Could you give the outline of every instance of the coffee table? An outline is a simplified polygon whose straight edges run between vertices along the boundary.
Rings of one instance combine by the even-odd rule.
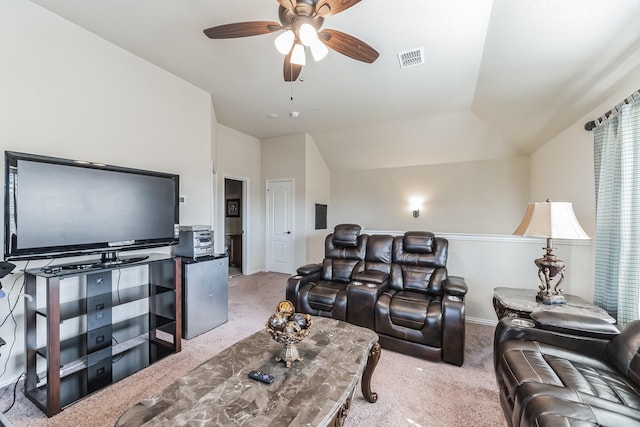
[[[275,342],[267,332],[262,330],[225,349],[157,394],[134,405],[119,418],[115,426],[175,426],[179,425],[242,426],[333,426],[342,425],[347,415],[357,382],[362,376],[361,389],[364,396],[369,402],[376,402],[378,394],[371,392],[371,378],[381,353],[378,337],[373,331],[333,319],[314,317],[310,335],[296,345],[303,361],[297,361],[289,368],[276,360],[283,346]],[[275,376],[273,384],[266,384],[247,378],[250,370],[258,370]]]

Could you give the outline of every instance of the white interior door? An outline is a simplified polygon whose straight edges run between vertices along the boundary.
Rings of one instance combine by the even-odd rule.
[[[293,184],[292,180],[267,181],[267,269],[270,271],[292,274],[294,270],[293,263],[293,244],[294,240],[293,225]]]

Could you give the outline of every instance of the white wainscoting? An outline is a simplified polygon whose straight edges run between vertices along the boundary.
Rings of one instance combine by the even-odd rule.
[[[490,325],[495,325],[497,321],[492,302],[493,288],[501,286],[519,288],[538,289],[539,281],[534,259],[543,256],[546,239],[504,235],[440,233],[435,232],[436,236],[446,238],[449,242],[449,249],[447,266],[449,275],[464,277],[469,289],[466,299],[466,319],[471,322]],[[593,253],[591,240],[554,240],[552,245],[556,248],[555,255],[566,263],[565,280],[562,287],[566,293],[580,296],[589,301],[593,301]],[[381,234],[402,235],[404,231],[362,230],[363,234]]]

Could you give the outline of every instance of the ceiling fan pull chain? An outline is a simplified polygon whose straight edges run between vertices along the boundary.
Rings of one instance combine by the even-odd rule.
[[[290,101],[293,101],[293,88],[294,82],[291,78],[290,85]],[[293,75],[293,64],[290,63],[290,75]]]

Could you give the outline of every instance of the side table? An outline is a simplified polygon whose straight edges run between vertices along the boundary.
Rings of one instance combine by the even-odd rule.
[[[548,305],[536,300],[537,289],[525,289],[502,287],[494,287],[493,302],[494,309],[499,320],[505,317],[530,318],[530,313],[539,310],[576,314],[598,318],[613,324],[617,321],[609,315],[605,310],[577,296],[563,294],[567,302],[566,304],[558,304]]]

